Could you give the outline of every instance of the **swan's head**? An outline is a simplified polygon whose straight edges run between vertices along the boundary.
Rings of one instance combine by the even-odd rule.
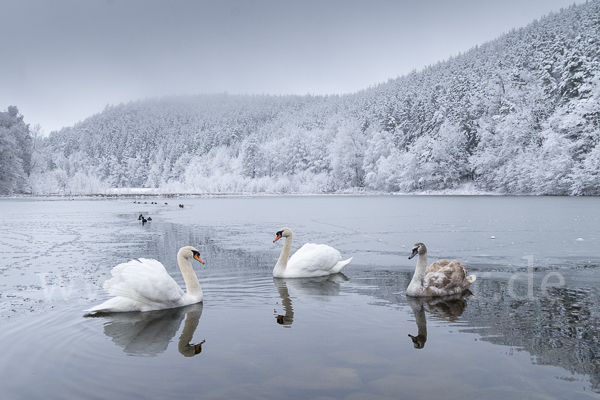
[[[194,347],[194,355],[201,353],[202,349],[202,344],[205,343],[205,340],[201,340],[203,341],[195,345],[191,345]]]
[[[427,340],[427,339],[426,335],[420,335],[414,336],[410,334],[408,334],[412,341],[415,349],[423,349]]]
[[[411,255],[408,258],[408,259],[412,259],[415,255],[420,254],[418,255],[425,254],[427,251],[426,246],[422,243],[417,243],[415,244],[414,244]]]
[[[282,228],[276,232],[276,237],[273,242],[275,242],[281,238],[284,237],[286,238],[292,236],[292,231],[290,228],[286,227]]]
[[[282,315],[276,315],[275,317],[278,324],[283,325],[286,327],[290,327],[291,326],[293,322],[293,318],[291,317],[286,316]]]
[[[194,247],[190,246],[185,246],[187,247],[183,247],[179,250],[178,255],[187,259],[193,258],[203,264],[204,264],[204,262],[201,258],[199,253]]]

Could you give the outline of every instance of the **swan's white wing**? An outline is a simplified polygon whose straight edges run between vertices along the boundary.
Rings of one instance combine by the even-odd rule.
[[[319,244],[307,243],[300,248],[297,252],[290,257],[287,267],[288,273],[300,276],[316,276],[325,275],[331,273],[332,268],[336,265],[341,258],[341,255],[339,251],[327,245]]]
[[[104,287],[110,295],[128,298],[146,304],[157,303],[164,304],[177,303],[185,295],[181,288],[167,272],[162,264],[156,260],[142,258],[117,265],[111,272],[114,277],[104,283]]]

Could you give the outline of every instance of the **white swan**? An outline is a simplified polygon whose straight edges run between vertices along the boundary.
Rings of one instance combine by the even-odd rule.
[[[467,270],[461,263],[456,260],[449,262],[445,260],[436,261],[427,267],[427,251],[426,246],[422,243],[417,243],[413,246],[412,253],[408,258],[412,259],[415,255],[419,254],[417,265],[412,279],[406,291],[406,296],[421,297],[444,296],[459,294],[468,289],[471,283],[477,279],[475,275],[467,276]]]
[[[291,258],[289,257],[293,239],[293,234],[291,228],[285,227],[277,232],[273,243],[283,237],[286,238],[282,251],[273,272],[273,276],[277,278],[295,278],[323,276],[338,273],[353,259],[351,258],[340,262],[341,256],[339,251],[327,245],[321,244],[320,245],[309,243],[303,245]]]
[[[186,287],[187,293],[185,293],[172,277],[168,274],[164,266],[157,260],[141,258],[117,265],[110,271],[113,277],[104,283],[103,288],[114,297],[97,306],[84,311],[91,312],[115,312],[148,311],[174,308],[202,302],[203,298],[203,293],[189,259],[193,258],[204,264],[197,250],[191,246],[187,246],[180,249],[177,255],[177,259]]]

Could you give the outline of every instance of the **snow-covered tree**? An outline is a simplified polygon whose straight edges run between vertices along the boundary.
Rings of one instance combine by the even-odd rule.
[[[31,172],[32,166],[31,160],[33,149],[31,136],[29,130],[29,126],[24,123],[23,117],[15,106],[9,106],[6,112],[0,112],[0,194],[9,194],[29,191],[29,185],[28,178]]]

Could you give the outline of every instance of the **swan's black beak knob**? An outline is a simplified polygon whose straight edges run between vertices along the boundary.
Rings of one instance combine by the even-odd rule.
[[[408,259],[412,259],[416,254],[417,256],[418,250],[417,246],[415,249],[414,247],[411,254],[408,258]]]

